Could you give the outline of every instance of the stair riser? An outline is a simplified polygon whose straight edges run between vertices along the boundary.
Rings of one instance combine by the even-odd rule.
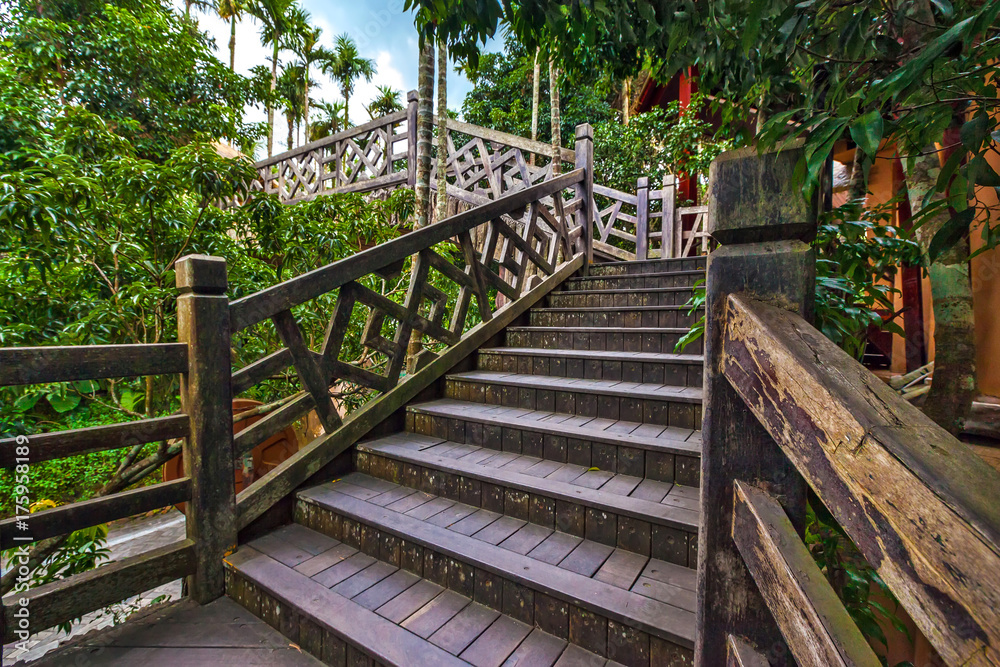
[[[624,327],[628,328],[651,327],[670,327],[689,328],[694,325],[701,316],[700,311],[690,315],[686,310],[632,310],[625,309],[607,312],[577,311],[556,312],[534,310],[530,312],[530,325],[545,327]]]
[[[545,376],[666,384],[677,386],[702,387],[703,369],[702,364],[624,361],[566,357],[552,358],[540,356],[515,354],[506,352],[493,352],[487,349],[478,351],[478,369],[482,370]]]
[[[540,349],[564,349],[641,352],[671,354],[676,352],[676,345],[684,334],[677,332],[632,333],[620,332],[589,331],[585,332],[508,329],[506,333],[506,347],[526,347]],[[703,349],[703,338],[691,342],[683,351],[686,354],[701,354]]]
[[[358,648],[346,642],[307,614],[300,613],[294,606],[285,604],[235,569],[227,565],[225,569],[226,585],[226,594],[246,609],[285,636],[288,640],[327,665],[355,665],[369,667],[385,667]]]
[[[545,592],[480,568],[427,546],[412,542],[373,526],[299,499],[295,509],[296,522],[339,540],[363,552],[455,591],[504,614],[606,657],[628,664],[654,667],[691,664],[691,651],[665,640],[616,622],[602,615],[596,610],[582,608],[570,602],[549,596]],[[604,641],[595,641],[595,636],[601,637]]]
[[[553,435],[529,429],[487,424],[471,419],[455,418],[410,411],[406,418],[408,431],[454,442],[532,456],[562,463],[566,463],[665,482],[697,487],[700,483],[700,458],[624,445],[617,445],[580,438]]]
[[[487,404],[610,419],[631,421],[697,430],[701,430],[702,406],[696,403],[616,396],[575,391],[547,390],[448,378],[444,397]]]
[[[659,292],[639,291],[625,291],[614,293],[591,293],[559,292],[551,293],[548,297],[548,307],[567,308],[596,307],[618,307],[623,308],[641,306],[683,306],[690,301],[692,294],[692,289]]]
[[[662,275],[615,276],[590,278],[586,279],[569,279],[563,285],[563,289],[567,291],[578,290],[615,290],[684,287],[691,287],[700,280],[704,281],[704,274],[694,273],[690,274]]]
[[[697,533],[546,496],[520,488],[496,484],[458,474],[417,465],[408,461],[400,461],[374,453],[355,450],[355,464],[358,471],[421,491],[571,534],[580,537],[687,567],[696,567]]]
[[[706,257],[692,258],[670,260],[601,264],[594,264],[589,269],[590,275],[597,276],[622,275],[631,275],[649,273],[661,273],[671,271],[686,271],[699,269],[704,270],[706,266]]]

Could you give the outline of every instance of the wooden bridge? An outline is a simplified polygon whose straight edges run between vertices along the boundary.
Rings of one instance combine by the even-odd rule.
[[[330,665],[876,665],[880,663],[802,543],[807,495],[830,510],[948,665],[1000,663],[1000,524],[997,473],[812,328],[814,210],[789,185],[798,150],[760,156],[750,150],[724,154],[711,168],[707,230],[718,246],[707,259],[707,326],[704,349],[673,350],[695,319],[686,306],[695,283],[706,275],[706,257],[681,255],[666,189],[618,196],[594,185],[590,127],[581,126],[562,173],[524,154],[548,147],[455,123],[447,188],[473,208],[359,254],[237,300],[228,299],[225,261],[200,255],[182,259],[177,268],[179,341],[165,345],[0,349],[0,385],[176,373],[181,376],[182,415],[32,437],[28,462],[14,440],[0,442],[3,467],[183,437],[184,479],[32,514],[25,529],[12,519],[1,523],[3,549],[186,500],[187,540],[3,599],[5,643],[179,577],[186,577],[190,604],[214,604],[225,595],[316,659]],[[410,183],[413,145],[396,125],[413,121],[412,108],[261,164],[261,187],[291,200],[331,191]],[[327,432],[237,495],[233,468],[252,448],[313,410]],[[304,390],[233,438],[231,398],[292,366]],[[231,366],[232,341],[270,320],[283,347],[238,369]],[[293,309],[335,292],[326,339],[310,350]],[[354,313],[364,316],[363,344],[383,362],[366,366],[342,357],[345,333]],[[329,394],[336,381],[377,391],[378,396],[342,418]],[[112,653],[122,663],[191,664],[195,643],[155,653]],[[412,257],[409,289],[401,304],[378,292],[379,281],[398,276]],[[417,372],[403,374],[406,347],[413,331],[440,345],[421,354]],[[127,640],[128,624],[117,630],[119,646],[143,647],[143,640]],[[665,202],[652,226],[649,200]],[[636,207],[632,223],[620,213],[626,204]],[[625,261],[596,262],[621,250]],[[598,197],[618,198],[609,210]]]

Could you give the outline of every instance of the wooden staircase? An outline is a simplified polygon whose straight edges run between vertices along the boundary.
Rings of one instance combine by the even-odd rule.
[[[693,284],[704,275],[704,258],[595,265],[587,277],[573,277],[490,346],[477,351],[474,369],[445,376],[435,396],[406,406],[405,431],[361,442],[353,450],[354,471],[333,481],[297,492],[294,522],[245,544],[226,559],[228,594],[326,664],[443,665],[691,665],[695,627],[702,362],[701,354],[673,354],[674,346],[694,320],[685,307]]]

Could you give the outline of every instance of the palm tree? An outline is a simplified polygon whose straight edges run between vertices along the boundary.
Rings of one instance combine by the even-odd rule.
[[[540,105],[540,77],[541,73],[540,62],[540,47],[536,47],[533,63],[532,88],[532,104],[531,127],[531,139],[537,142],[538,134],[539,109]],[[535,154],[533,151],[530,156],[530,162],[531,166],[535,166]]]
[[[307,136],[307,141],[315,141],[334,134],[346,128],[343,124],[344,103],[340,101],[329,103],[321,100],[314,105],[321,113],[318,119],[311,125],[309,133]]]
[[[447,50],[446,41],[438,38],[438,70],[437,81],[438,85],[437,100],[438,128],[437,145],[437,191],[436,195],[437,209],[437,219],[440,223],[447,215],[447,119],[448,115],[447,106]]]
[[[294,0],[253,0],[246,10],[261,23],[261,40],[263,44],[272,46],[271,67],[271,80],[270,89],[273,96],[277,83],[277,75],[280,50],[286,45],[286,37],[295,27],[293,9],[297,7]],[[273,156],[274,114],[274,104],[269,99],[267,103],[268,127],[267,150],[268,157]]]
[[[338,82],[347,107],[357,79],[363,77],[370,82],[376,72],[375,61],[360,57],[357,46],[353,39],[345,33],[337,37],[331,58],[323,61],[320,65],[322,70]],[[345,124],[349,124],[349,112],[345,107]]]
[[[287,150],[294,149],[295,139],[294,132],[295,122],[303,116],[304,100],[308,98],[305,86],[305,69],[300,62],[283,66],[282,72],[278,79],[276,91],[282,102],[288,127],[287,144]]]
[[[561,118],[559,80],[560,72],[554,57],[549,55],[549,77],[551,120],[551,133],[552,155],[551,172],[553,176],[561,173],[562,164],[561,151]]]
[[[300,59],[304,74],[304,89],[308,91],[312,86],[310,75],[311,66],[315,63],[321,63],[328,60],[332,57],[331,52],[318,44],[322,29],[308,25],[309,14],[304,12],[305,24],[301,32],[300,38],[294,44],[289,47]],[[309,120],[310,100],[306,94],[303,100],[303,119],[306,141],[309,141]]]
[[[218,0],[216,7],[217,14],[224,20],[230,20],[230,38],[229,42],[230,58],[230,69],[235,70],[236,24],[244,9],[244,4],[243,0]]]
[[[401,91],[393,89],[389,86],[378,85],[377,88],[379,95],[365,108],[372,120],[404,109],[405,108],[401,100]]]

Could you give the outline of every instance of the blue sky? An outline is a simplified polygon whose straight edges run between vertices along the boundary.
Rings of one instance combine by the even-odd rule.
[[[362,56],[376,60],[378,72],[370,83],[359,79],[351,99],[350,117],[355,123],[367,120],[368,116],[363,107],[376,95],[376,85],[387,85],[405,92],[416,88],[417,76],[418,40],[412,13],[403,11],[403,0],[300,0],[300,4],[312,15],[312,24],[322,29],[321,43],[330,47],[337,35],[346,32],[357,42]],[[236,51],[236,70],[246,75],[253,66],[269,63],[269,50],[261,46],[258,25],[246,15],[237,26]],[[201,29],[215,38],[219,59],[225,63],[229,61],[229,25],[213,13],[201,13],[196,15]],[[462,101],[472,86],[468,79],[449,68],[448,103],[450,109],[460,111]],[[342,99],[337,87],[321,73],[314,71],[312,76],[320,84],[310,97],[329,101]],[[263,110],[249,109],[247,115],[249,120],[266,120]],[[278,133],[279,138],[284,136],[283,124]],[[183,12],[183,2],[175,1]],[[291,59],[291,54],[285,53],[282,58]]]

